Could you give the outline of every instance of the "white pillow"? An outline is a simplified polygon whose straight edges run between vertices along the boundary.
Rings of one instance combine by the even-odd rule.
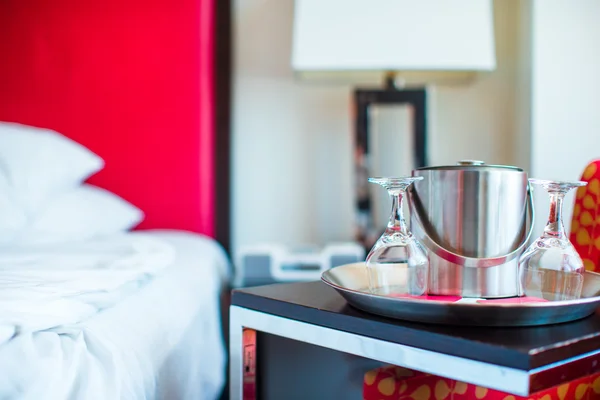
[[[26,225],[28,218],[23,208],[18,205],[13,192],[9,186],[5,176],[0,173],[0,244],[10,243],[15,237]]]
[[[80,144],[52,130],[32,127],[15,123],[0,122],[0,173],[4,174],[8,183],[14,190],[14,195],[22,206],[29,211],[34,211],[51,196],[78,185],[105,166],[101,158]]]
[[[108,191],[92,185],[85,184],[58,195],[39,211],[41,212],[31,219],[26,229],[21,232],[18,243],[49,243],[79,241],[105,236],[130,230],[140,223],[144,218],[143,212],[135,206],[116,195]]]

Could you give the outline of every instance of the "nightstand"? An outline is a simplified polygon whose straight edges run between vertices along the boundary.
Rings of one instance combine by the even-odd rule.
[[[588,318],[570,323],[550,326],[519,328],[483,328],[418,324],[383,318],[354,309],[336,292],[321,282],[280,284],[237,290],[233,292],[230,318],[230,381],[231,399],[253,398],[253,378],[260,384],[261,375],[249,375],[244,396],[244,367],[249,359],[256,356],[256,348],[248,347],[244,354],[243,331],[250,337],[256,331],[291,339],[383,362],[519,395],[525,395],[600,371],[600,315],[596,314]]]

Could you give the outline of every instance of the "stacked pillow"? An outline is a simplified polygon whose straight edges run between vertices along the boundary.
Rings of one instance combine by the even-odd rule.
[[[14,123],[0,122],[0,244],[25,243],[47,243],[83,240],[109,235],[130,230],[142,221],[144,216],[142,211],[118,196],[101,188],[84,183],[87,178],[104,168],[104,161],[87,148],[52,130],[36,128]]]

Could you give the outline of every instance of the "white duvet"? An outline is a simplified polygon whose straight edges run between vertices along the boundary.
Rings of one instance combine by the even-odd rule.
[[[0,344],[0,400],[125,399],[217,399],[224,383],[226,356],[220,327],[219,294],[227,274],[227,257],[215,241],[200,235],[177,231],[148,231],[125,234],[105,240],[58,247],[45,247],[0,249],[0,323],[4,342]]]
[[[0,345],[17,334],[35,332],[81,322],[104,308],[111,307],[124,297],[135,291],[150,278],[174,261],[174,249],[166,242],[151,237],[124,234],[98,240],[57,245],[0,248]]]

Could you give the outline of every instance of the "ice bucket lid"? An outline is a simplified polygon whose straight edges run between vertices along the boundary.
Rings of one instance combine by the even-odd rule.
[[[501,165],[495,165],[487,164],[483,161],[475,160],[461,160],[454,165],[421,167],[416,169],[416,171],[428,171],[451,170],[458,170],[481,171],[487,171],[496,170],[516,172],[523,172],[523,169],[515,166]]]

